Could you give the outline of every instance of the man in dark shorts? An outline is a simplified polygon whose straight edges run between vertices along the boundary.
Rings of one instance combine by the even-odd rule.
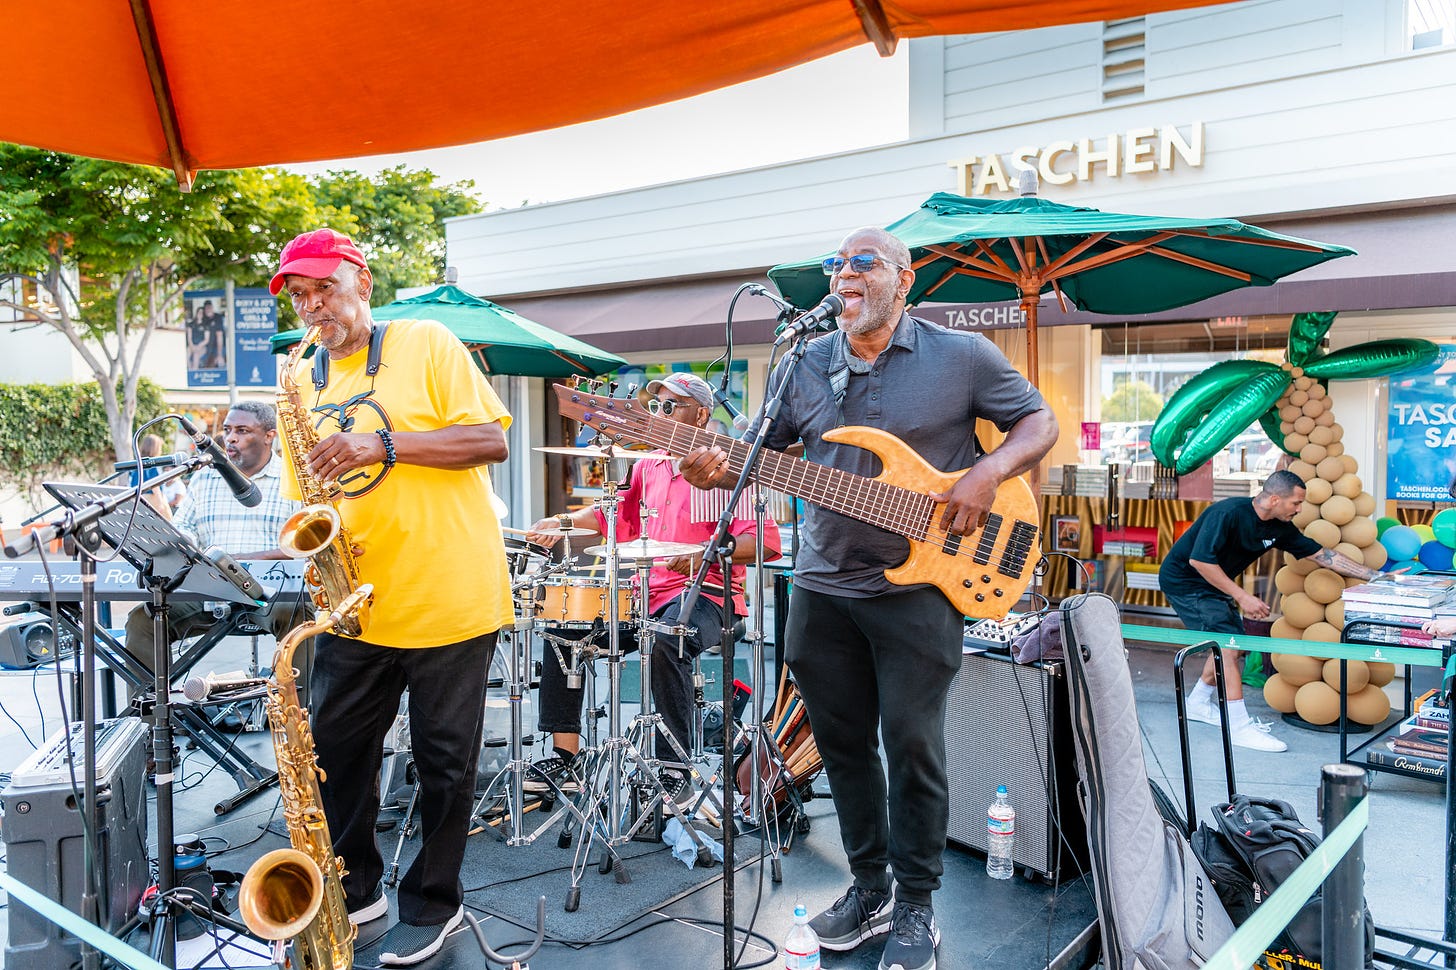
[[[1178,540],[1162,563],[1159,575],[1161,590],[1187,629],[1215,633],[1244,635],[1242,616],[1260,620],[1271,613],[1268,604],[1244,590],[1237,580],[1246,568],[1274,547],[1301,559],[1309,559],[1344,576],[1370,580],[1378,574],[1303,534],[1292,522],[1306,496],[1304,482],[1293,472],[1285,470],[1271,474],[1258,496],[1228,498],[1210,505]],[[1246,748],[1272,752],[1285,751],[1288,745],[1271,735],[1269,724],[1251,718],[1244,705],[1241,673],[1245,651],[1223,650],[1232,744]],[[1211,655],[1187,702],[1188,718],[1217,726],[1221,721],[1215,698],[1213,659]]]

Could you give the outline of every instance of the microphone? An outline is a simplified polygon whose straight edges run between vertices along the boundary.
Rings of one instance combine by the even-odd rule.
[[[241,504],[247,507],[256,507],[261,503],[262,497],[258,487],[230,460],[225,452],[210,435],[200,431],[184,416],[174,415],[185,431],[192,439],[195,445],[210,456],[214,467],[222,477],[233,494]]]
[[[799,312],[797,307],[781,298],[760,284],[753,283],[748,285],[747,292],[751,295],[766,298],[775,304],[781,312],[794,313]]]
[[[251,678],[242,676],[240,671],[222,675],[211,673],[204,677],[192,676],[185,681],[182,690],[185,697],[193,703],[199,703],[217,695],[263,686],[268,683],[268,678],[256,677]]]
[[[723,408],[732,418],[733,426],[739,430],[746,430],[750,423],[749,419],[730,402],[723,385],[713,390],[713,397],[717,405]]]
[[[834,294],[829,294],[815,307],[782,328],[774,344],[775,348],[810,332],[817,330],[837,317],[846,308],[842,298]]]
[[[136,471],[138,464],[144,469],[173,467],[183,465],[192,459],[192,455],[186,452],[176,452],[169,455],[136,459],[114,463],[112,467],[114,471]]]

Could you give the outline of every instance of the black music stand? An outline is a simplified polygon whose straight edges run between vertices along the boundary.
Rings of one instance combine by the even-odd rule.
[[[103,541],[139,570],[140,578],[152,596],[146,608],[153,619],[154,655],[153,757],[156,783],[158,895],[146,918],[151,924],[151,956],[168,966],[175,966],[176,920],[183,910],[242,934],[248,928],[213,911],[210,899],[205,906],[176,891],[174,856],[173,787],[170,664],[171,648],[167,633],[168,594],[179,589],[234,603],[258,605],[188,539],[144,502],[135,502],[136,489],[97,485],[45,483],[45,489],[72,512],[71,519],[85,523],[72,533],[83,561],[83,594],[90,593],[91,603],[83,603],[83,700],[86,737],[86,805],[95,803],[94,732],[94,556]],[[184,473],[187,465],[148,481],[149,486]],[[84,578],[87,563],[91,569],[90,582]]]

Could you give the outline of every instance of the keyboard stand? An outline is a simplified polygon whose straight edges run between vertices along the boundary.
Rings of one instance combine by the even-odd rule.
[[[186,704],[171,704],[169,712],[174,730],[189,737],[195,745],[227,771],[239,787],[238,793],[215,804],[214,811],[219,816],[227,814],[247,800],[272,786],[277,780],[277,771],[266,768],[238,749],[234,740],[222,735],[200,709]],[[133,688],[147,693],[153,689],[153,677],[127,653],[120,642],[106,630],[98,628],[95,643],[96,655]],[[184,654],[183,661],[191,660],[178,672],[184,672],[229,631],[229,623],[221,621]],[[63,611],[75,604],[63,604]],[[205,643],[207,648],[198,650]]]

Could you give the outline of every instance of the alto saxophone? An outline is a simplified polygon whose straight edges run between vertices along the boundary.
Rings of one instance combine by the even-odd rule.
[[[305,507],[288,519],[282,529],[279,541],[281,550],[290,557],[311,559],[304,577],[312,588],[313,601],[321,610],[333,611],[359,588],[361,582],[350,531],[343,524],[337,506],[343,490],[337,481],[325,481],[311,474],[306,459],[319,440],[307,408],[302,403],[294,369],[306,348],[316,342],[321,328],[311,327],[290,352],[281,370],[277,399],[277,421],[283,446],[288,451]],[[344,614],[334,628],[339,634],[360,638],[368,625],[370,598],[366,598]]]
[[[320,795],[321,775],[306,712],[300,707],[293,664],[293,651],[307,638],[329,630],[368,599],[373,589],[366,583],[340,602],[331,614],[320,609],[314,621],[297,625],[284,636],[276,651],[265,704],[275,750],[280,794],[292,848],[277,849],[265,854],[249,868],[238,891],[239,912],[247,926],[261,938],[276,941],[293,940],[295,970],[349,970],[353,964],[353,945],[357,930],[349,921],[341,880],[345,872],[341,859],[335,855]]]

